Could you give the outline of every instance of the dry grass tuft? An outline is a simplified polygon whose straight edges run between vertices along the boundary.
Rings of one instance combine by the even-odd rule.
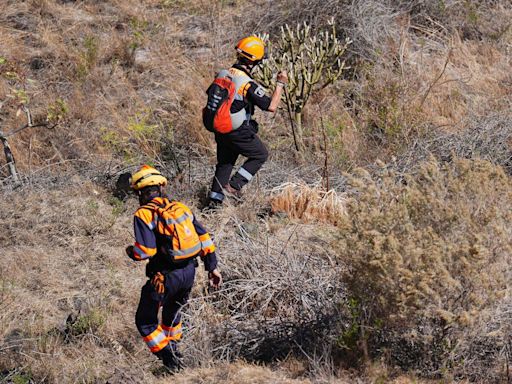
[[[239,362],[234,364],[222,364],[214,368],[202,368],[191,370],[183,374],[176,377],[174,382],[178,384],[211,384],[221,382],[229,384],[264,384],[268,383],[285,384],[308,384],[312,382],[307,379],[294,379],[283,373],[278,371],[273,371],[267,367],[251,365],[246,363]]]
[[[272,190],[270,201],[273,213],[285,213],[289,218],[298,219],[305,223],[320,222],[336,225],[342,216],[346,215],[345,202],[345,198],[334,190],[325,191],[321,186],[310,186],[303,183],[296,183],[288,182]]]
[[[393,167],[401,172],[411,172],[420,164],[433,155],[441,161],[450,161],[454,157],[484,159],[502,167],[510,174],[512,174],[512,116],[507,110],[502,112],[492,112],[484,116],[468,116],[463,125],[466,127],[452,133],[446,133],[435,131],[430,132],[422,138],[417,140],[414,145],[398,156]]]

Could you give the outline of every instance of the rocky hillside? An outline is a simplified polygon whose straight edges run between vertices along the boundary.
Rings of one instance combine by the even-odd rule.
[[[512,240],[512,11],[507,1],[296,1],[116,0],[112,1],[4,0],[0,17],[0,134],[13,151],[19,183],[3,156],[0,163],[0,381],[7,383],[171,383],[374,383],[470,382],[503,383],[511,380]],[[242,202],[229,201],[220,212],[202,212],[216,163],[214,137],[202,127],[200,112],[205,102],[205,91],[216,71],[234,62],[233,44],[248,33],[266,34],[275,47],[284,25],[307,23],[315,35],[335,26],[340,41],[351,41],[342,59],[347,67],[336,81],[313,92],[302,113],[303,149],[297,153],[289,113],[285,107],[274,114],[256,113],[261,137],[270,151],[270,159],[247,188]],[[136,198],[117,189],[117,178],[144,163],[154,164],[170,179],[169,194],[189,205],[215,238],[225,283],[220,292],[208,289],[204,271],[199,267],[192,298],[184,310],[185,333],[182,348],[187,368],[171,377],[145,347],[134,325],[134,315],[144,278],[144,266],[125,257],[124,248],[133,242],[132,216],[138,205]]]

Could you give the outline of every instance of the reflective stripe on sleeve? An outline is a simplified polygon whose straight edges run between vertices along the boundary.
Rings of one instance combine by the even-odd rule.
[[[155,220],[151,221],[148,225],[148,227],[151,229],[149,230],[153,230],[156,226],[156,221]]]
[[[134,252],[139,259],[142,260],[146,259],[155,255],[157,251],[156,248],[151,248],[145,247],[137,242],[134,245]]]
[[[210,233],[205,233],[201,235],[199,235],[199,239],[201,242],[205,242],[211,239],[210,235],[208,234]]]
[[[135,216],[140,218],[148,227],[153,228],[154,228],[154,218],[153,211],[144,206],[142,207],[141,207],[135,212]]]
[[[199,240],[201,241],[201,247],[203,251],[204,254],[215,252],[215,246],[209,234],[205,232],[205,234],[199,236]]]
[[[203,241],[201,242],[202,248],[213,246],[214,246],[214,244],[212,240],[210,238],[209,240]]]
[[[204,255],[206,255],[215,252],[215,245],[211,241],[207,244],[208,243],[203,243],[202,246],[202,250]]]

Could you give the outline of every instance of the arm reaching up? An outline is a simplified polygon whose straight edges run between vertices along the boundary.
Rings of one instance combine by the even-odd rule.
[[[285,87],[288,82],[288,78],[287,73],[286,71],[282,71],[277,74],[277,84],[272,96],[270,105],[268,109],[268,111],[272,112],[276,111],[279,105],[284,87]]]

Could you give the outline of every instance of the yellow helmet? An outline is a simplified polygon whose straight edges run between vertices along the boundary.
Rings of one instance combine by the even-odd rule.
[[[137,191],[145,187],[152,186],[157,186],[159,185],[164,186],[167,184],[167,180],[159,171],[152,167],[147,165],[143,165],[139,170],[134,173],[131,177],[130,183],[132,188]]]
[[[239,41],[235,48],[238,54],[243,57],[248,59],[251,61],[256,62],[262,60],[264,56],[265,52],[265,45],[263,41],[259,38],[255,36],[246,37]]]

